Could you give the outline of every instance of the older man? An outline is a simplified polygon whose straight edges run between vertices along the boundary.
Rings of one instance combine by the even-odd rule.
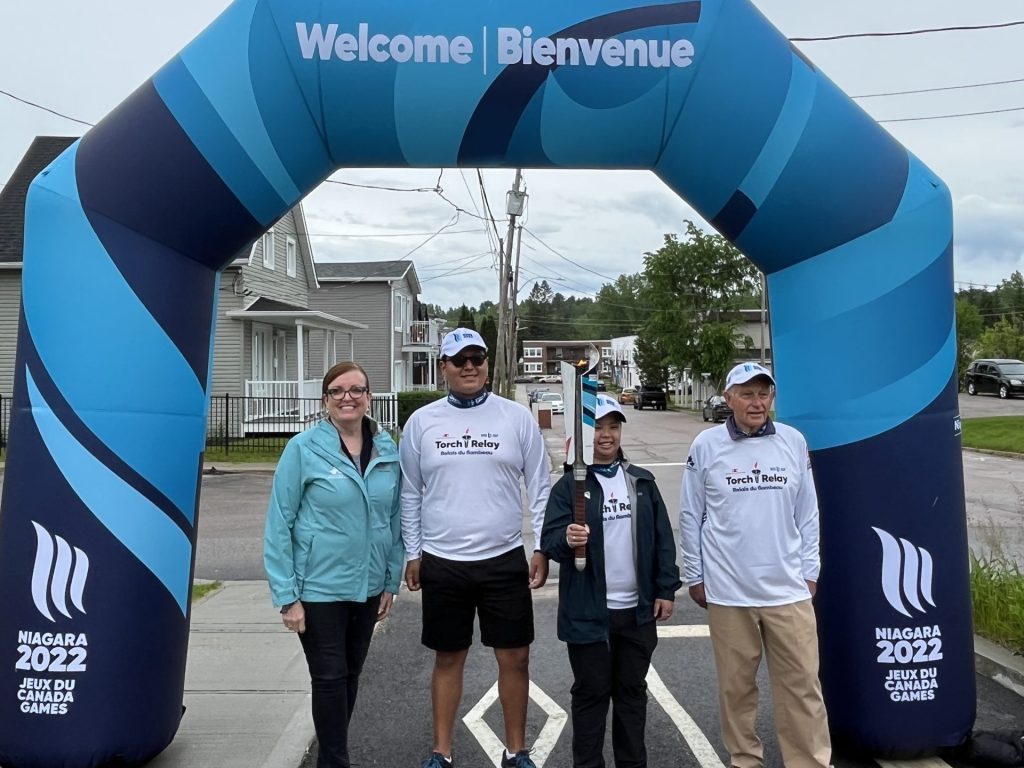
[[[734,414],[722,425],[704,431],[693,441],[684,474],[679,525],[686,583],[692,600],[706,609],[718,676],[722,736],[735,768],[761,768],[764,750],[755,730],[758,693],[756,674],[763,652],[767,659],[779,743],[786,768],[827,768],[831,755],[831,745],[818,675],[818,653],[815,617],[812,602],[819,570],[819,530],[817,502],[805,439],[797,430],[770,419],[776,383],[768,370],[755,362],[736,365],[727,375],[725,397]]]
[[[486,342],[474,330],[459,328],[445,335],[441,345],[442,373],[450,391],[447,398],[422,407],[408,419],[399,448],[405,481],[402,492],[402,527],[407,559],[406,580],[409,590],[422,589],[422,643],[436,652],[431,686],[435,745],[422,768],[451,768],[453,731],[461,696],[464,667],[473,636],[475,617],[479,617],[482,644],[493,648],[497,660],[499,697],[504,715],[506,746],[500,765],[506,768],[535,768],[525,744],[529,681],[529,646],[534,638],[531,590],[544,586],[548,570],[547,558],[536,549],[528,560],[523,546],[520,480],[524,478],[537,548],[549,490],[549,465],[539,428],[526,407],[487,392],[488,371]]]

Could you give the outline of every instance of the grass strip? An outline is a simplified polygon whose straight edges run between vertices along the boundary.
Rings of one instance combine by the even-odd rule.
[[[194,602],[202,598],[221,587],[222,583],[218,581],[213,581],[211,582],[194,582],[192,588],[191,600]]]
[[[964,419],[962,421],[962,440],[965,447],[1016,453],[1024,453],[1024,416],[1001,416]]]

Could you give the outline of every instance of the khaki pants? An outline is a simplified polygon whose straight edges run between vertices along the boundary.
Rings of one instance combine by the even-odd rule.
[[[758,693],[756,674],[764,648],[772,692],[774,718],[785,768],[828,768],[831,757],[831,744],[818,674],[818,651],[815,616],[810,599],[791,604],[761,608],[734,607],[708,604],[708,618],[719,683],[720,715],[723,740],[735,768],[760,768],[763,764],[763,747],[755,732]]]

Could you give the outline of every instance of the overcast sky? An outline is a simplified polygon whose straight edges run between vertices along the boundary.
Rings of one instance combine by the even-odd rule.
[[[228,3],[223,0],[75,0],[6,1],[0,4],[0,89],[90,123],[96,123],[211,22]],[[591,295],[611,277],[641,270],[643,253],[660,247],[665,233],[684,231],[684,218],[701,219],[648,171],[527,171],[528,211],[522,254],[522,298],[540,276],[564,294]],[[465,215],[453,220],[454,208],[433,193],[370,190],[325,183],[304,201],[317,261],[413,258],[423,285],[422,300],[446,306],[494,300],[498,291],[492,244],[481,221]],[[1015,270],[1024,270],[1024,110],[979,116],[891,123],[885,127],[945,180],[952,192],[956,221],[955,279],[963,283],[995,284]],[[799,43],[800,47],[838,86],[852,96],[1024,79],[1024,25],[1002,29],[948,32],[915,36]],[[861,0],[841,3],[816,0],[758,0],[754,2],[788,38],[1002,23],[1024,19],[1021,0],[898,0]],[[1024,107],[1024,81],[1001,85],[857,100],[874,118],[883,120]],[[86,127],[0,95],[0,183],[6,181],[35,134],[80,135]],[[370,185],[407,188],[435,186],[438,171],[363,170],[338,172],[331,178]],[[481,206],[475,170],[445,169],[440,181],[446,197],[469,212]],[[513,170],[484,172],[485,187],[494,211],[502,211]]]

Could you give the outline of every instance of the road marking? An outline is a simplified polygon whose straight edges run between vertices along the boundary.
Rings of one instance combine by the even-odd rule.
[[[684,709],[668,690],[653,666],[651,666],[647,675],[647,680],[649,691],[662,707],[679,730],[702,768],[723,768],[723,764],[717,753],[700,729]],[[881,768],[890,768],[888,765]]]
[[[948,763],[937,757],[929,757],[915,760],[888,760],[877,758],[873,759],[882,768],[950,768]]]
[[[548,716],[546,721],[531,750],[531,757],[537,766],[541,768],[554,747],[568,719],[567,713],[531,680],[529,687],[529,696]],[[500,768],[501,757],[505,745],[484,720],[484,716],[489,707],[498,699],[498,685],[496,682],[463,718],[464,723],[477,740],[496,768]]]
[[[705,637],[709,636],[709,625],[658,625],[657,630],[658,638],[682,638]]]

